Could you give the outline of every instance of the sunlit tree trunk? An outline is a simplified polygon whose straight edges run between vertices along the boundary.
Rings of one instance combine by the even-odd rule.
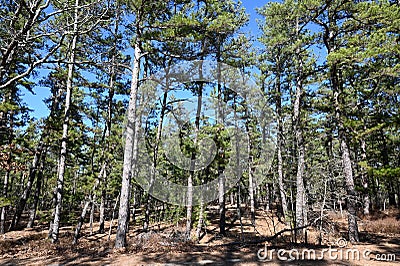
[[[141,56],[139,26],[138,24],[134,49],[134,60],[132,74],[130,98],[127,117],[126,135],[124,151],[124,157],[122,181],[118,219],[118,225],[116,237],[115,248],[122,248],[126,246],[126,236],[128,227],[129,207],[129,199],[131,187],[131,179],[133,172],[133,167],[136,167],[136,156],[134,154],[135,147],[134,146],[135,140],[139,137],[134,133],[139,126],[137,123],[138,122],[137,115],[137,100],[139,83],[140,61]]]
[[[281,99],[281,76],[280,78],[281,72],[279,69],[276,79],[276,102],[277,124],[277,150],[278,184],[280,200],[281,200],[282,214],[285,218],[288,209],[286,197],[286,192],[284,184],[283,160],[282,156],[283,142],[282,108]]]
[[[294,103],[293,112],[293,118],[294,132],[296,140],[297,152],[297,161],[296,184],[296,227],[303,227],[307,220],[306,203],[307,205],[306,199],[304,181],[305,159],[305,147],[302,128],[301,121],[301,111],[303,92],[303,64],[302,59],[300,53],[300,48],[296,48],[296,53],[298,56],[296,83],[295,99]],[[298,37],[299,31],[299,25],[298,18],[296,18],[296,33]],[[301,230],[297,230],[295,234],[301,233]]]
[[[77,36],[78,18],[78,10],[79,0],[76,0],[75,3],[73,34],[71,46],[71,52],[69,60],[68,69],[67,81],[66,88],[66,94],[64,116],[62,136],[61,143],[61,148],[58,166],[57,177],[57,184],[55,194],[55,205],[54,216],[51,233],[51,239],[53,243],[58,242],[60,224],[62,207],[62,203],[66,162],[67,152],[68,132],[72,94],[73,84],[74,66],[75,62],[77,41],[78,35]]]

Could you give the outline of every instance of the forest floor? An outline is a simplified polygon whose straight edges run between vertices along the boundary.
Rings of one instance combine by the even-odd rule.
[[[346,235],[346,215],[332,212],[322,225],[324,229],[321,242],[319,230],[311,228],[307,230],[307,245],[303,239],[296,242],[304,244],[294,244],[293,237],[290,230],[279,235],[279,231],[290,229],[271,212],[263,211],[258,211],[256,218],[257,226],[253,226],[248,219],[242,219],[242,228],[233,207],[227,209],[227,231],[226,236],[222,237],[218,234],[218,227],[217,218],[210,214],[217,212],[210,207],[207,227],[200,242],[183,242],[183,226],[179,224],[154,224],[149,232],[141,232],[140,227],[131,226],[128,241],[128,247],[122,251],[113,249],[116,227],[114,222],[113,233],[108,241],[108,232],[104,234],[95,233],[99,224],[94,224],[92,235],[87,224],[77,245],[72,245],[74,226],[63,227],[60,231],[60,243],[52,244],[47,238],[47,228],[46,224],[38,225],[33,229],[8,232],[0,238],[0,265],[266,265],[400,265],[400,215],[398,211],[382,212],[359,219],[360,243],[353,245],[343,240]],[[275,235],[268,243],[262,240]],[[265,254],[266,249],[268,256],[264,259],[258,257]],[[290,254],[296,259],[291,260]],[[243,217],[249,217],[245,212]]]

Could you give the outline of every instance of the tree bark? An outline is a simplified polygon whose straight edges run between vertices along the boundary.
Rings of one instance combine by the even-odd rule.
[[[7,159],[6,166],[7,168],[5,172],[4,180],[3,184],[2,195],[5,200],[7,200],[9,187],[11,166],[12,162],[12,147],[13,139],[14,133],[13,135],[14,121],[14,112],[15,111],[11,110],[9,115],[10,119],[9,128],[6,132],[9,131],[8,134],[8,145],[10,150],[7,153]],[[8,206],[3,206],[2,208],[1,206],[0,221],[0,234],[5,234],[5,226]],[[12,91],[9,96],[10,101],[12,96]]]
[[[362,166],[361,173],[361,180],[363,188],[363,201],[362,199],[363,205],[363,211],[364,215],[369,215],[370,203],[369,193],[368,178],[368,174],[365,168],[363,167]],[[365,139],[361,138],[361,158],[362,162],[366,164],[367,162],[366,144]],[[364,130],[366,130],[366,128],[364,125]]]
[[[188,178],[187,185],[187,201],[186,208],[187,206],[186,221],[186,225],[185,236],[186,240],[190,240],[191,236],[192,222],[193,195],[193,181],[195,173],[194,169],[195,169],[196,152],[192,152],[191,157],[190,173]],[[197,107],[195,123],[195,130],[194,145],[197,145],[199,129],[200,129],[200,118],[202,106],[203,84],[202,85],[203,72],[203,68],[202,70],[203,65],[201,62],[199,65],[199,76],[200,84],[198,90],[197,103]]]
[[[76,0],[75,3],[73,32],[74,32],[71,45],[71,53],[68,68],[65,105],[63,127],[60,156],[58,166],[57,185],[55,195],[55,206],[54,215],[53,226],[51,234],[51,239],[53,243],[58,242],[60,222],[61,218],[62,202],[63,195],[64,179],[66,164],[67,151],[68,129],[69,125],[70,111],[72,95],[73,84],[74,66],[75,62],[77,41],[78,35],[77,36],[78,18],[78,10],[79,0]]]
[[[79,237],[80,231],[82,227],[86,213],[89,207],[90,206],[92,205],[92,201],[91,200],[87,200],[85,203],[84,207],[80,216],[78,222],[77,226],[75,230],[74,237],[72,244],[74,245],[77,244],[78,239]]]
[[[79,218],[78,223],[75,230],[74,237],[72,244],[74,245],[77,244],[82,226],[84,222],[88,208],[91,208],[91,213],[94,205],[95,195],[96,197],[95,192],[97,188],[100,183],[100,178],[98,178],[93,186],[88,199],[85,204],[81,214]],[[91,229],[90,227],[91,232],[90,232],[92,235],[92,224],[93,220],[91,217],[90,224]],[[99,177],[102,176],[103,172],[104,170],[105,172],[105,168],[102,168]]]
[[[218,191],[219,213],[219,234],[225,236],[226,213],[225,182],[225,178],[222,167],[218,161],[217,167],[218,169]],[[218,124],[221,123],[224,127],[225,123],[225,119],[223,110],[221,107],[223,103],[222,98],[221,73],[221,52],[222,40],[220,35],[217,41],[217,50],[216,54],[217,66],[217,98],[218,98],[216,114],[216,120]]]
[[[131,178],[133,171],[133,167],[136,167],[136,156],[134,156],[134,150],[137,149],[134,145],[135,141],[138,137],[135,132],[139,125],[137,125],[137,99],[139,83],[140,62],[141,54],[139,25],[137,25],[136,37],[134,51],[134,64],[132,72],[130,99],[128,108],[127,121],[126,136],[124,152],[124,157],[122,181],[120,196],[120,202],[118,218],[118,225],[115,244],[115,248],[122,248],[126,246],[127,221],[129,210],[129,199],[131,187]]]
[[[102,185],[101,200],[99,214],[99,233],[104,233],[105,229],[105,213],[106,195],[106,190],[104,186],[106,186],[106,175],[107,175],[106,171],[103,172]]]
[[[0,234],[5,234],[5,226],[7,211],[7,206],[3,206],[1,209],[0,220]],[[3,195],[4,199],[7,199],[8,189],[8,184],[10,175],[10,171],[8,169],[5,174],[3,186],[2,197]]]
[[[19,224],[20,218],[25,207],[27,201],[30,195],[31,191],[36,175],[38,167],[40,163],[41,158],[44,145],[43,142],[43,134],[35,152],[34,158],[31,166],[29,170],[28,179],[28,180],[23,193],[16,207],[16,211],[13,216],[10,226],[10,230],[12,230]]]
[[[348,228],[349,242],[354,243],[359,242],[358,229],[357,219],[356,212],[356,201],[357,203],[356,193],[354,187],[354,182],[352,165],[352,161],[350,155],[350,151],[347,142],[347,138],[344,126],[342,119],[342,112],[343,98],[342,100],[343,89],[339,79],[339,73],[336,65],[332,65],[330,69],[332,89],[333,89],[334,101],[335,112],[335,116],[337,123],[339,133],[338,138],[340,144],[341,152],[341,157],[346,187],[347,198],[348,216]]]
[[[279,195],[280,197],[282,210],[282,214],[285,219],[287,212],[288,209],[286,197],[286,192],[284,184],[283,161],[282,155],[283,143],[283,127],[282,123],[281,90],[281,83],[280,78],[281,72],[279,69],[276,84],[276,112],[278,117],[277,120],[277,130],[278,128],[277,137],[277,148],[278,180]]]
[[[204,206],[203,197],[201,196],[200,208],[199,212],[199,216],[198,223],[196,231],[196,237],[197,241],[200,241],[201,237],[201,231],[203,226],[204,220],[204,213],[203,215],[204,210]]]
[[[252,150],[252,142],[251,129],[249,125],[251,118],[249,112],[248,107],[246,107],[246,116],[249,121],[246,122],[246,128],[248,140],[247,146],[248,158],[248,168],[249,188],[250,207],[250,211],[251,221],[252,225],[255,226],[255,213],[254,184],[252,166],[253,162],[253,158],[251,154]]]
[[[303,91],[303,64],[302,59],[300,53],[300,48],[296,48],[296,52],[298,59],[297,71],[296,80],[296,88],[294,105],[293,114],[293,119],[294,131],[296,139],[297,153],[297,157],[296,188],[296,227],[299,228],[304,226],[307,219],[306,206],[306,199],[304,183],[305,157],[305,150],[302,127],[301,122],[301,111]],[[298,19],[296,19],[296,33],[298,37],[299,33]],[[300,229],[295,232],[297,236],[297,234],[301,234]]]
[[[27,228],[33,228],[35,219],[36,219],[36,214],[40,196],[43,179],[44,163],[47,151],[45,151],[43,152],[41,160],[39,170],[37,175],[36,188],[33,200],[33,205],[30,211],[30,215],[29,220],[27,226]]]

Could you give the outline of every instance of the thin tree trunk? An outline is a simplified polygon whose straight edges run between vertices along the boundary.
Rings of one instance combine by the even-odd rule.
[[[71,98],[72,98],[73,80],[74,68],[76,53],[76,49],[78,34],[77,36],[78,18],[78,10],[79,0],[75,0],[75,9],[73,31],[74,33],[71,46],[71,50],[70,61],[68,67],[68,71],[66,93],[64,116],[62,137],[61,144],[61,148],[58,167],[57,185],[56,189],[55,198],[55,208],[54,213],[53,228],[51,234],[51,239],[53,243],[58,242],[60,223],[61,217],[62,201],[63,193],[64,179],[66,164],[67,150],[68,130],[70,114]]]
[[[363,211],[364,215],[369,215],[370,203],[369,193],[368,188],[368,174],[365,168],[362,165],[361,174],[361,178],[363,189],[363,201],[362,199],[363,205]],[[364,139],[361,139],[361,158],[362,162],[366,164],[367,162],[366,143]],[[365,126],[364,125],[364,130],[366,130]]]
[[[249,156],[248,161],[248,168],[249,188],[250,207],[250,211],[251,221],[252,225],[255,226],[255,207],[254,190],[254,186],[253,173],[252,169],[253,159],[251,154],[252,150],[252,144],[251,133],[250,131],[251,129],[248,124],[250,122],[249,120],[246,124],[246,128],[248,139],[247,147],[247,151]],[[252,119],[250,117],[249,111],[246,107],[246,115],[248,119]]]
[[[33,201],[33,205],[30,211],[30,215],[29,220],[27,226],[27,228],[33,228],[34,222],[36,218],[36,214],[38,206],[40,195],[42,184],[43,179],[44,163],[47,152],[47,149],[43,154],[41,160],[39,169],[37,177],[35,194],[34,197]]]
[[[238,167],[237,170],[236,174],[239,178],[237,185],[236,203],[237,215],[238,218],[240,223],[241,234],[240,238],[242,242],[243,240],[244,229],[243,227],[241,209],[241,182],[242,180],[241,173],[239,173]],[[236,96],[233,97],[234,105],[233,103],[234,109],[234,116],[235,125],[236,129],[238,126],[237,107]],[[240,161],[238,154],[236,154],[236,165],[239,165]],[[238,145],[239,145],[236,141],[236,150],[240,152]]]
[[[255,186],[253,178],[253,171],[250,165],[249,168],[249,185],[250,203],[250,208],[251,222],[254,227],[256,226],[255,213]]]
[[[101,198],[99,218],[99,230],[98,232],[102,234],[103,232],[104,234],[105,220],[105,213],[106,195],[106,190],[104,186],[106,186],[106,175],[107,175],[106,171],[103,172],[102,187]]]
[[[305,150],[302,127],[301,122],[301,111],[303,91],[303,63],[300,54],[300,50],[298,47],[296,53],[298,56],[298,60],[299,62],[297,67],[296,86],[293,117],[294,133],[295,133],[297,150],[297,161],[296,184],[296,227],[300,228],[304,226],[307,219],[306,206],[306,199],[304,183],[305,157]],[[299,32],[298,18],[296,21],[296,33],[298,36]],[[297,235],[301,234],[302,230],[298,230],[294,233]]]
[[[137,196],[138,190],[137,186],[134,186],[133,191],[133,200],[132,217],[132,221],[133,225],[136,225],[136,217],[137,201]]]
[[[87,211],[90,206],[91,210],[92,213],[93,209],[94,203],[96,197],[95,193],[99,184],[100,184],[100,177],[104,174],[102,173],[106,170],[104,166],[100,172],[98,177],[94,185],[93,186],[88,199],[85,204],[77,224],[75,231],[74,238],[72,244],[76,244],[78,241],[80,232],[86,215]],[[91,216],[90,221],[90,234],[92,234],[92,227],[93,219]]]
[[[11,152],[12,146],[13,136],[14,116],[14,112],[12,109],[10,112],[10,119],[8,137],[8,143],[10,151],[7,154],[7,168],[5,173],[3,185],[2,196],[5,200],[7,200],[9,187],[10,175],[12,159],[12,150]],[[5,225],[7,216],[7,212],[8,206],[6,205],[1,208],[0,219],[0,234],[5,234]],[[9,97],[11,101],[11,93]]]
[[[160,116],[159,122],[157,130],[157,134],[153,153],[153,166],[155,170],[157,166],[158,153],[161,136],[163,123],[166,110],[167,110],[167,103],[169,88],[169,74],[168,69],[169,65],[168,65],[165,77],[166,77],[166,87],[164,92],[163,97]],[[146,193],[145,208],[145,217],[143,226],[143,230],[146,231],[148,230],[150,222],[150,194],[151,194],[155,176],[156,173],[154,172],[151,180],[150,181],[150,187],[148,193]]]
[[[241,180],[239,180],[237,187],[237,199],[236,203],[237,213],[240,225],[241,235],[240,239],[243,241],[244,230],[242,221],[241,206],[241,184],[240,186]]]
[[[249,165],[248,169],[249,173],[249,188],[250,206],[250,212],[251,222],[254,227],[255,227],[256,223],[255,218],[255,197],[254,188],[255,186],[253,178],[253,171],[251,166],[252,164],[252,159],[250,155],[249,161]]]
[[[322,242],[322,238],[323,220],[324,210],[326,202],[327,188],[327,184],[328,180],[325,180],[324,185],[324,192],[323,201],[321,205],[320,212],[320,217],[319,234],[319,244],[320,246]]]
[[[112,230],[112,228],[114,220],[116,209],[120,198],[120,194],[119,193],[116,199],[115,198],[115,203],[113,209],[110,222],[108,237],[108,241],[110,241]]]
[[[226,236],[225,228],[226,220],[226,215],[225,182],[225,177],[222,167],[218,161],[217,165],[218,171],[218,190],[219,212],[219,225],[220,235]],[[222,99],[221,82],[221,37],[218,37],[218,44],[216,57],[217,63],[217,93],[218,101],[217,105],[216,122],[225,125],[225,119],[223,111],[221,107],[223,103],[221,97]]]
[[[199,216],[197,228],[196,233],[196,237],[197,241],[200,241],[201,235],[201,231],[203,226],[204,220],[204,216],[203,211],[204,213],[204,206],[203,197],[201,194],[201,200],[200,205]]]
[[[133,154],[135,149],[137,153],[137,147],[134,147],[135,140],[139,137],[134,133],[139,126],[137,123],[138,122],[137,115],[137,99],[139,83],[140,62],[141,54],[140,46],[139,25],[137,25],[137,31],[134,52],[134,63],[132,75],[130,98],[127,117],[128,122],[126,130],[126,136],[124,152],[124,157],[122,181],[120,197],[120,203],[118,219],[118,225],[116,237],[115,248],[122,248],[126,246],[127,221],[129,210],[129,199],[131,187],[131,177],[133,173],[133,167],[136,167],[136,156]]]
[[[352,161],[350,155],[350,151],[346,134],[346,130],[343,121],[343,116],[342,112],[344,107],[343,84],[340,75],[340,71],[337,64],[335,63],[329,66],[329,76],[333,93],[333,100],[334,112],[338,133],[338,139],[341,151],[341,157],[348,204],[348,231],[349,241],[353,243],[359,241],[357,220],[356,213],[356,193],[354,187],[354,182],[352,165]],[[337,35],[336,29],[331,27],[336,25],[337,21],[335,11],[332,12],[329,8],[327,16],[329,25],[325,24],[323,37],[323,41],[327,50],[328,55],[337,50],[336,39]]]
[[[356,213],[356,204],[357,200],[355,191],[354,186],[352,163],[350,155],[350,151],[347,143],[347,139],[344,126],[342,120],[342,113],[341,106],[343,105],[342,98],[342,90],[339,79],[339,75],[338,71],[335,65],[330,68],[331,80],[334,93],[335,115],[338,125],[339,134],[338,135],[341,151],[341,156],[344,176],[345,180],[347,196],[348,218],[348,233],[350,242],[354,243],[359,241],[358,230],[357,218]]]
[[[40,163],[39,170],[37,180],[36,189],[34,197],[34,202],[33,207],[30,211],[30,218],[28,222],[27,228],[32,228],[36,217],[36,211],[40,195],[40,192],[43,175],[44,163],[46,156],[47,150],[47,146],[43,152],[45,144],[45,139],[50,135],[52,130],[49,126],[46,120],[46,125],[41,135],[40,139],[39,144],[36,148],[35,155],[29,174],[28,182],[21,200],[20,201],[17,206],[18,206],[16,213],[14,216],[13,221],[14,226],[18,225],[22,212],[25,207],[27,201],[29,197],[32,185],[36,175],[38,166]],[[53,96],[51,104],[50,112],[47,119],[53,117],[61,98],[64,89],[60,88]]]
[[[92,203],[90,207],[91,208],[90,211],[90,218],[89,222],[90,226],[90,235],[93,235],[93,224],[94,220],[95,208],[96,194],[93,195]]]
[[[4,234],[5,232],[5,224],[7,212],[7,206],[3,206],[1,209],[0,220],[0,234]],[[7,199],[8,189],[8,184],[10,175],[10,171],[8,170],[7,169],[4,179],[2,195],[5,199]]]
[[[226,211],[225,200],[225,179],[224,174],[220,171],[218,171],[219,177],[218,181],[218,186],[219,190],[218,190],[219,210],[219,223],[220,235],[225,236],[226,232],[225,231],[226,218],[225,215]]]
[[[82,226],[86,215],[86,213],[89,207],[90,206],[92,205],[92,201],[91,200],[87,200],[85,204],[81,214],[79,218],[77,226],[75,230],[74,237],[72,244],[74,245],[77,244],[79,237]]]
[[[186,224],[185,237],[187,241],[191,238],[192,220],[193,196],[193,181],[195,173],[194,169],[195,169],[196,152],[192,152],[191,157],[190,173],[188,178],[187,185],[187,203]],[[201,82],[198,91],[197,102],[197,109],[195,123],[195,130],[194,145],[197,145],[198,135],[200,127],[200,119],[202,103],[203,86]],[[203,68],[202,70],[203,65],[201,62],[199,65],[199,81],[202,82],[203,74]]]
[[[383,162],[383,166],[385,167],[389,167],[389,153],[388,149],[387,138],[384,133],[382,129],[379,131],[382,142],[381,155]],[[388,202],[389,206],[396,206],[396,202],[395,195],[396,195],[394,181],[393,183],[393,178],[389,178],[387,179],[388,191]]]
[[[113,107],[113,99],[115,91],[114,89],[114,85],[116,77],[116,63],[115,61],[116,57],[119,38],[118,39],[120,16],[120,6],[118,0],[117,2],[116,11],[115,26],[113,34],[114,36],[114,43],[112,49],[111,65],[109,81],[108,108],[107,106],[107,118],[105,130],[104,135],[103,142],[106,146],[104,153],[108,153],[110,151],[108,138],[111,134],[112,119]],[[108,160],[103,157],[104,163],[103,161],[105,171],[103,172],[101,188],[101,200],[99,214],[99,233],[104,233],[105,213],[106,196],[107,180],[107,169]]]
[[[282,155],[283,141],[283,132],[282,119],[281,96],[281,86],[280,77],[278,75],[276,85],[276,112],[278,117],[277,122],[277,126],[278,130],[277,135],[277,153],[278,175],[278,184],[280,200],[281,200],[282,212],[283,217],[285,218],[288,209],[287,204],[286,196],[286,192],[284,184],[283,161]],[[280,70],[279,73],[280,76]]]
[[[353,176],[351,162],[349,150],[346,141],[343,135],[340,140],[340,144],[342,151],[342,161],[344,169],[345,180],[348,200],[348,226],[349,238],[350,242],[354,243],[355,242],[359,242],[358,230],[356,210],[356,204],[357,200],[355,191],[354,186]]]
[[[28,181],[26,185],[23,193],[16,207],[16,210],[13,216],[10,226],[10,230],[12,230],[19,224],[20,218],[25,207],[27,201],[30,195],[31,191],[36,175],[37,169],[39,165],[41,158],[42,153],[44,144],[43,143],[43,134],[42,136],[37,149],[36,149],[33,161],[31,167],[30,166],[28,177]]]

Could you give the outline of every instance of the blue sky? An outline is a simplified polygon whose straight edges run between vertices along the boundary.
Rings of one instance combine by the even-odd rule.
[[[30,93],[29,91],[23,90],[22,93],[22,99],[26,104],[32,111],[31,115],[36,118],[46,117],[49,113],[47,108],[43,101],[45,98],[49,97],[50,93],[49,88],[38,86],[37,85],[34,89],[35,94]],[[248,25],[241,30],[249,36],[256,37],[259,33],[258,27],[256,19],[262,18],[256,13],[255,8],[260,7],[266,4],[269,0],[243,0],[243,5],[246,9],[247,13],[250,15],[250,19]],[[40,70],[39,73],[39,77],[35,77],[35,82],[39,78],[43,76],[48,74],[48,71]]]
[[[256,36],[260,34],[256,20],[262,18],[261,16],[257,14],[255,10],[256,8],[264,6],[264,5],[270,1],[266,0],[244,0],[243,2],[243,6],[245,7],[247,12],[250,16],[249,24],[244,28],[244,30],[248,30],[251,34],[252,36]]]

